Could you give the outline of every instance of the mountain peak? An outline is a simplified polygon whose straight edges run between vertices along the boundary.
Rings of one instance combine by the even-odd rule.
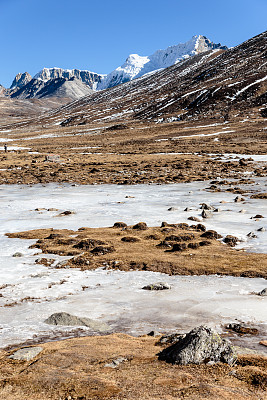
[[[140,56],[137,54],[130,54],[123,65],[117,68],[105,77],[99,84],[97,88],[100,90],[115,86],[121,83],[123,83],[142,76],[159,69],[166,68],[187,58],[207,51],[218,49],[227,49],[227,47],[216,44],[211,41],[206,37],[202,35],[196,35],[186,42],[171,46],[163,50],[158,50],[150,56]]]
[[[11,86],[10,85],[10,89],[19,89],[24,86],[29,82],[30,82],[32,78],[30,74],[27,72],[23,72],[25,73],[18,73],[14,79]]]

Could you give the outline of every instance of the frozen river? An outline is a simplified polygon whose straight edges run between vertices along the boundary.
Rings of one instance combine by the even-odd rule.
[[[234,202],[235,195],[228,192],[215,193],[202,190],[209,185],[204,182],[187,184],[120,186],[111,185],[91,186],[77,186],[50,184],[45,186],[37,185],[32,187],[12,185],[0,187],[0,239],[1,243],[0,266],[0,347],[22,342],[37,337],[54,337],[77,333],[77,329],[52,327],[44,323],[45,319],[54,312],[62,311],[81,316],[107,322],[113,330],[127,332],[133,334],[142,334],[154,330],[163,332],[186,331],[197,325],[206,324],[220,329],[221,325],[236,320],[250,322],[258,326],[263,330],[267,319],[266,298],[250,294],[260,291],[267,286],[266,280],[259,278],[255,279],[211,276],[169,276],[151,272],[128,272],[99,270],[82,272],[78,270],[49,268],[35,264],[36,250],[28,250],[29,245],[35,241],[6,238],[5,233],[39,228],[60,228],[77,229],[83,226],[94,227],[112,226],[116,221],[123,221],[129,224],[145,221],[149,226],[159,226],[163,220],[170,223],[187,222],[189,216],[201,217],[200,203],[208,203],[221,211],[212,214],[212,218],[203,221],[207,228],[216,230],[223,235],[230,234],[237,236],[243,241],[238,245],[250,251],[267,252],[267,229],[266,218],[258,219],[250,218],[260,213],[267,218],[267,200],[250,199],[250,194],[245,195],[245,202],[239,203]],[[168,282],[172,287],[170,291],[156,292],[145,291],[141,289],[144,285],[159,281]],[[267,191],[266,181],[258,178],[256,187],[262,192]],[[59,212],[66,210],[74,210],[75,214],[60,218],[56,217]],[[55,208],[59,211],[34,211],[36,208]],[[257,234],[257,238],[251,239],[246,236],[251,230]],[[24,257],[16,258],[11,256],[16,252],[21,252]],[[82,333],[91,332],[83,327]],[[185,207],[190,208],[189,212],[184,211]]]

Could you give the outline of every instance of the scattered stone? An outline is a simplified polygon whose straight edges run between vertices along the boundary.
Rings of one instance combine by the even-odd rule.
[[[34,210],[39,212],[42,211],[46,211],[46,209],[44,208],[37,208]]]
[[[267,340],[262,340],[264,341],[260,341],[259,344],[264,346],[267,347]]]
[[[231,365],[236,360],[236,356],[234,350],[229,341],[220,337],[218,333],[204,326],[201,326],[194,329],[178,340],[178,342],[165,349],[159,353],[159,359],[169,363],[182,365],[207,363],[211,361],[227,363]]]
[[[75,214],[75,212],[73,211],[67,210],[62,212],[58,215],[61,216],[65,216]]]
[[[106,323],[97,321],[87,318],[83,317],[79,317],[69,314],[65,312],[58,312],[60,313],[55,313],[53,314],[43,322],[50,325],[69,326],[85,326],[90,328],[95,331],[104,332],[109,330],[109,326]]]
[[[240,196],[237,196],[234,200],[234,202],[242,202],[246,200],[242,197]]]
[[[239,240],[236,236],[228,235],[223,239],[223,242],[232,247],[236,246],[236,244],[237,244]]]
[[[151,332],[147,333],[147,336],[155,337],[160,335],[161,334],[155,331],[149,331]]]
[[[200,205],[202,206],[200,207],[202,210],[206,210],[213,211],[214,209],[214,207],[210,205],[205,203],[201,203]]]
[[[13,254],[12,257],[23,257],[23,254],[21,252],[17,252]]]
[[[167,210],[170,211],[177,211],[177,208],[173,207],[171,207]]]
[[[158,283],[146,285],[147,286],[142,287],[143,290],[154,290],[152,291],[166,290],[171,289],[171,287],[168,283],[162,282],[158,282]]]
[[[260,228],[256,230],[259,232],[264,232],[267,230],[263,227]]]
[[[56,208],[51,208],[47,209],[47,211],[51,212],[60,211]]]
[[[213,230],[209,230],[207,231],[202,234],[201,233],[201,237],[203,237],[209,239],[218,239],[223,237],[215,231]]]
[[[128,236],[130,237],[124,237],[120,240],[124,242],[130,242],[132,243],[136,242],[140,242],[140,239],[136,237],[132,237]]]
[[[245,209],[242,209],[238,212],[242,214],[246,213],[246,210]]]
[[[123,357],[120,357],[118,358],[114,360],[113,359],[111,363],[109,363],[105,364],[104,367],[111,368],[116,368],[122,363],[128,361],[128,359]]]
[[[248,334],[256,335],[260,332],[255,328],[252,328],[248,326],[240,324],[241,323],[232,323],[234,324],[229,324],[226,326],[224,327],[227,329],[235,332],[241,335]]]
[[[207,219],[207,218],[211,218],[212,216],[211,212],[209,212],[204,209],[201,214],[202,218]]]
[[[138,223],[132,227],[134,228],[132,229],[141,230],[146,230],[148,228],[146,223],[144,222],[140,222]]]
[[[43,349],[42,347],[27,347],[19,350],[18,350],[10,356],[9,355],[9,359],[19,360],[24,361],[30,361],[36,357]]]
[[[191,220],[196,222],[200,222],[200,219],[196,217],[192,216],[191,216],[187,218],[189,219],[187,220]]]
[[[267,288],[265,288],[257,294],[260,296],[267,296]]]
[[[253,232],[249,232],[247,235],[247,237],[252,238],[257,238],[257,235]]]
[[[123,222],[115,222],[113,226],[115,228],[126,228],[127,226],[127,224]]]
[[[259,214],[257,214],[253,217],[250,218],[252,219],[256,219],[265,218],[261,215]]]

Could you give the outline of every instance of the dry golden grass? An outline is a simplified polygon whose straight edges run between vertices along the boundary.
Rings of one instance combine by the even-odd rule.
[[[259,356],[240,356],[237,364],[232,367],[220,363],[214,366],[200,365],[177,366],[158,361],[156,354],[162,349],[156,345],[156,338],[146,336],[137,338],[122,334],[114,334],[109,336],[81,338],[42,344],[43,350],[32,362],[26,362],[11,360],[6,357],[12,352],[1,351],[0,356],[1,360],[0,369],[0,398],[11,400],[42,400],[49,399],[53,400],[66,399],[82,400],[97,399],[127,399],[131,400],[152,399],[170,400],[177,399],[197,399],[250,400],[261,400],[265,399],[267,359]],[[127,359],[116,368],[105,367],[104,365],[120,357]]]
[[[184,229],[170,226],[165,228],[151,227],[146,230],[136,230],[131,227],[123,228],[83,228],[77,231],[44,229],[15,233],[6,235],[13,238],[38,239],[37,243],[33,246],[41,249],[43,253],[48,253],[73,256],[68,263],[71,267],[84,269],[94,269],[100,267],[113,268],[126,271],[133,270],[147,270],[166,273],[172,275],[182,274],[187,275],[217,274],[238,276],[257,277],[267,277],[267,259],[265,254],[247,253],[241,250],[236,250],[214,239],[207,239],[201,236],[202,232],[190,227]],[[183,251],[169,252],[170,248],[162,248],[157,246],[167,237],[171,235],[180,236],[188,236],[193,234],[195,238],[188,240],[183,240],[176,242],[187,244],[208,241],[209,244],[193,249],[188,247]],[[99,244],[96,243],[88,248],[77,248],[76,245],[84,239],[90,239],[104,241],[104,247],[114,247],[114,251],[103,255],[95,255],[90,251]],[[126,237],[137,238],[138,242],[125,242],[120,239]],[[47,238],[54,233],[54,238]],[[173,245],[175,241],[168,241]],[[154,239],[148,238],[154,235]],[[43,259],[42,264],[47,262]]]

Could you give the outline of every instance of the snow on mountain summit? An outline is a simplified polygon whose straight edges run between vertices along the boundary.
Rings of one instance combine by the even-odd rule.
[[[188,42],[168,47],[167,49],[162,50],[158,50],[150,56],[140,56],[137,54],[131,54],[123,65],[119,67],[106,76],[98,85],[97,89],[99,90],[109,88],[128,81],[142,76],[145,74],[159,69],[166,68],[178,62],[195,55],[209,50],[220,49],[226,49],[226,47],[212,42],[204,36],[200,35],[197,35],[192,37]]]

